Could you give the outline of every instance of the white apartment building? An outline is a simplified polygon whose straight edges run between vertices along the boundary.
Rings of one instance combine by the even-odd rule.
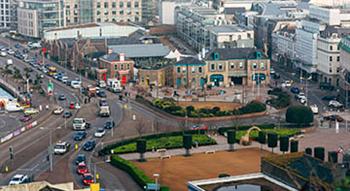
[[[350,58],[350,36],[345,36],[347,37],[342,38],[340,44],[339,42],[340,52],[340,64],[341,70],[339,74],[340,82],[340,97],[343,102],[343,103],[347,104],[344,106],[349,106],[350,101],[349,96],[350,98],[350,66],[349,62]]]
[[[65,0],[66,17],[66,21],[67,25],[72,25],[88,23],[97,22],[97,23],[104,22],[127,22],[129,21],[139,23],[142,19],[142,0],[98,0],[100,1],[92,0]]]
[[[190,6],[192,2],[191,1],[181,0],[162,0],[164,1],[159,1],[159,20],[161,24],[165,24],[174,25],[175,23],[175,15],[176,17],[175,11],[181,7],[179,6]]]
[[[0,0],[0,30],[9,29],[11,26],[11,0]]]
[[[295,31],[296,26],[291,24],[290,24],[277,31],[273,32],[271,36],[272,40],[272,52],[271,57],[272,61],[287,65],[290,61],[295,59],[295,40],[296,36]],[[288,66],[291,67],[293,66]]]
[[[64,26],[64,11],[63,0],[23,0],[19,2],[19,7],[17,8],[18,26],[18,33],[24,36],[35,38],[42,38],[44,30],[51,29]]]

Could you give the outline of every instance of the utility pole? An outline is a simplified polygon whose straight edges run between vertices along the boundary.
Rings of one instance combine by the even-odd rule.
[[[54,171],[53,170],[53,161],[52,150],[53,152],[52,145],[52,130],[50,130],[49,141],[49,156],[50,168],[50,172]]]

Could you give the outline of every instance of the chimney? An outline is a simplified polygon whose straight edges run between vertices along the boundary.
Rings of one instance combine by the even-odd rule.
[[[198,55],[198,60],[202,60],[202,57],[200,53]]]
[[[202,54],[201,56],[204,60],[205,56],[205,48],[203,47],[201,52]]]
[[[125,54],[124,53],[120,53],[119,55],[120,61],[123,61],[121,62],[125,61]]]
[[[112,48],[108,48],[108,50],[107,54],[112,54],[113,51]]]

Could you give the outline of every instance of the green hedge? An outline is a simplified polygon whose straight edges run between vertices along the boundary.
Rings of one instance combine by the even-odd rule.
[[[182,135],[177,135],[175,136],[166,136],[147,140],[147,144],[146,149],[147,151],[151,151],[153,148],[156,149],[166,148],[167,149],[182,148],[183,146],[182,139]],[[199,146],[208,145],[212,145],[217,144],[215,140],[211,138],[206,135],[196,134],[194,134],[192,138],[193,138],[193,144],[194,146],[197,141]],[[117,154],[127,153],[136,152],[136,142],[132,142],[127,144],[118,146],[114,149],[114,153]]]
[[[239,131],[240,130],[247,130],[253,126],[251,125],[246,125],[246,126],[230,127],[222,127],[218,128],[218,132],[220,135],[224,135],[228,130],[233,130],[231,129]],[[263,124],[259,125],[255,125],[261,129],[271,129],[275,128],[275,125],[273,124]]]
[[[141,138],[147,140],[155,139],[164,137],[181,136],[185,133],[186,134],[205,134],[205,131],[203,130],[197,131],[199,130],[189,130],[187,131],[181,131],[165,133],[155,134],[139,137],[116,142],[112,144],[105,146],[104,149],[103,149],[99,151],[99,155],[102,156],[109,154],[111,150],[123,145],[125,145],[136,142],[136,140]]]
[[[124,171],[129,174],[136,183],[142,188],[143,188],[149,183],[154,183],[154,181],[145,174],[142,170],[137,167],[130,161],[124,159],[116,155],[113,155],[111,158],[111,165],[112,165]],[[171,190],[167,187],[163,186],[160,189],[160,191],[167,191]]]
[[[281,109],[289,106],[291,101],[290,100],[290,95],[286,92],[281,89],[282,88],[274,88],[274,89],[268,92],[268,94],[277,96],[277,98],[273,98],[266,101],[266,103],[267,103],[273,107],[275,107],[277,109]]]
[[[286,116],[286,122],[299,125],[307,125],[313,123],[314,117],[314,115],[310,107],[304,106],[291,106],[287,109]]]

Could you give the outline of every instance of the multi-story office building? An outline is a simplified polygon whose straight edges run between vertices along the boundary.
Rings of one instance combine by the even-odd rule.
[[[65,0],[66,17],[66,21],[67,25],[73,25],[86,23],[97,22],[127,22],[129,21],[138,23],[142,21],[142,0],[98,0],[100,1],[92,0]]]
[[[0,0],[0,30],[3,30],[10,29],[11,25],[11,0]]]
[[[161,24],[166,24],[173,25],[175,24],[175,20],[176,10],[180,8],[180,6],[190,6],[192,2],[184,0],[163,0],[159,1],[159,19]]]
[[[350,98],[350,67],[349,63],[350,57],[350,36],[348,36],[343,38],[342,38],[340,44],[339,42],[340,52],[340,64],[341,70],[339,74],[340,82],[340,97],[343,102],[344,102],[346,107],[348,107],[350,102],[348,101],[350,101],[349,96]]]
[[[18,21],[18,33],[24,36],[35,38],[42,38],[44,30],[51,29],[59,27],[63,27],[65,22],[64,23],[65,14],[64,9],[63,0],[21,0],[17,9]]]
[[[277,62],[281,64],[286,65],[289,67],[292,67],[292,61],[295,57],[295,30],[296,26],[292,24],[285,26],[281,29],[271,34],[272,40],[272,44],[271,57],[272,61]]]

